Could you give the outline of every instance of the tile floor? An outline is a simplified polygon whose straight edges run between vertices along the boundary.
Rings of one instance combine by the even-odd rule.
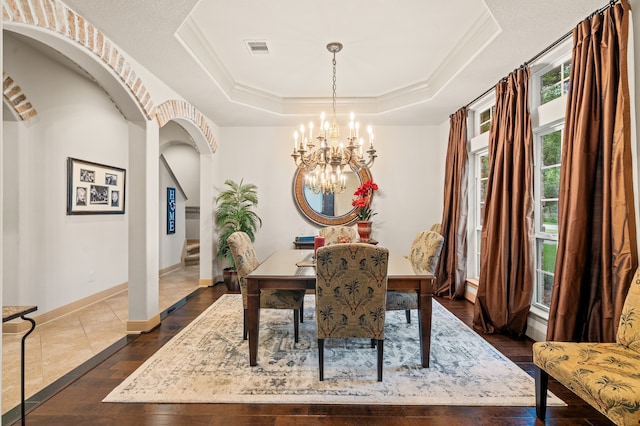
[[[62,377],[119,340],[126,337],[125,328],[128,315],[128,293],[126,290],[113,296],[55,320],[37,326],[32,334],[27,337],[25,355],[25,393],[27,399]],[[20,404],[20,348],[22,334],[2,334],[2,413],[4,414]],[[177,302],[198,289],[199,273],[199,266],[195,265],[169,272],[160,277],[159,290],[159,312],[162,312]]]

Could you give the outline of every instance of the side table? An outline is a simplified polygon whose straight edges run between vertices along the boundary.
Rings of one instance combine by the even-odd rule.
[[[2,317],[3,323],[19,317],[24,320],[30,322],[31,326],[22,338],[21,345],[21,424],[25,426],[25,345],[25,339],[32,333],[35,328],[36,324],[35,320],[24,316],[37,310],[37,306],[3,306]]]

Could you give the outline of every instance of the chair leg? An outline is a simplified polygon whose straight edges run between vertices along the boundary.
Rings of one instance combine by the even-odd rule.
[[[299,323],[300,311],[296,309],[294,309],[294,342],[298,344],[299,336]]]
[[[411,311],[409,310],[407,310],[405,311],[406,315],[406,319],[408,324],[412,323],[411,322]]]
[[[371,339],[371,348],[375,348],[376,346],[376,339]]]
[[[243,328],[243,340],[247,340],[248,332],[248,326],[247,309],[244,309]]]
[[[318,339],[318,346],[319,354],[318,352],[319,366],[319,380],[322,381],[324,380],[324,368],[323,370],[324,364],[324,339]]]
[[[539,419],[544,421],[546,416],[547,393],[548,387],[548,373],[539,367],[537,365],[535,368],[535,382],[536,404],[536,415]]]
[[[378,381],[382,382],[383,360],[383,350],[384,340],[379,340],[377,341],[378,353],[377,365]]]

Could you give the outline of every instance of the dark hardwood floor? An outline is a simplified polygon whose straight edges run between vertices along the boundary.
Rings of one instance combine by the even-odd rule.
[[[543,423],[535,418],[535,407],[411,406],[308,405],[240,404],[121,404],[100,402],[107,394],[157,350],[226,291],[224,285],[219,284],[213,287],[200,290],[165,313],[161,325],[150,333],[123,339],[107,352],[77,369],[70,379],[63,379],[30,400],[26,425],[136,425],[278,425],[392,425],[530,425]],[[567,402],[568,407],[550,407],[547,411],[547,425],[611,425],[608,420],[562,386],[551,380],[550,390]],[[485,335],[485,339],[533,376],[531,349],[532,342],[527,339],[519,340],[499,335]],[[438,298],[438,301],[470,326],[473,314],[473,305],[467,301]]]

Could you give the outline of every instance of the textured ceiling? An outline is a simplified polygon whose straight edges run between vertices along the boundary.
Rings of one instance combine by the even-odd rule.
[[[343,42],[344,48],[337,56],[337,113],[342,116],[354,111],[364,120],[378,124],[412,125],[441,124],[450,114],[488,89],[500,79],[565,34],[590,13],[606,4],[599,0],[453,0],[435,2],[430,0],[324,0],[280,0],[267,2],[255,0],[65,0],[69,6],[101,30],[127,53],[180,94],[219,126],[276,125],[294,125],[331,109],[332,56],[326,49],[327,42]],[[253,55],[245,45],[248,40],[266,41],[270,54]]]

